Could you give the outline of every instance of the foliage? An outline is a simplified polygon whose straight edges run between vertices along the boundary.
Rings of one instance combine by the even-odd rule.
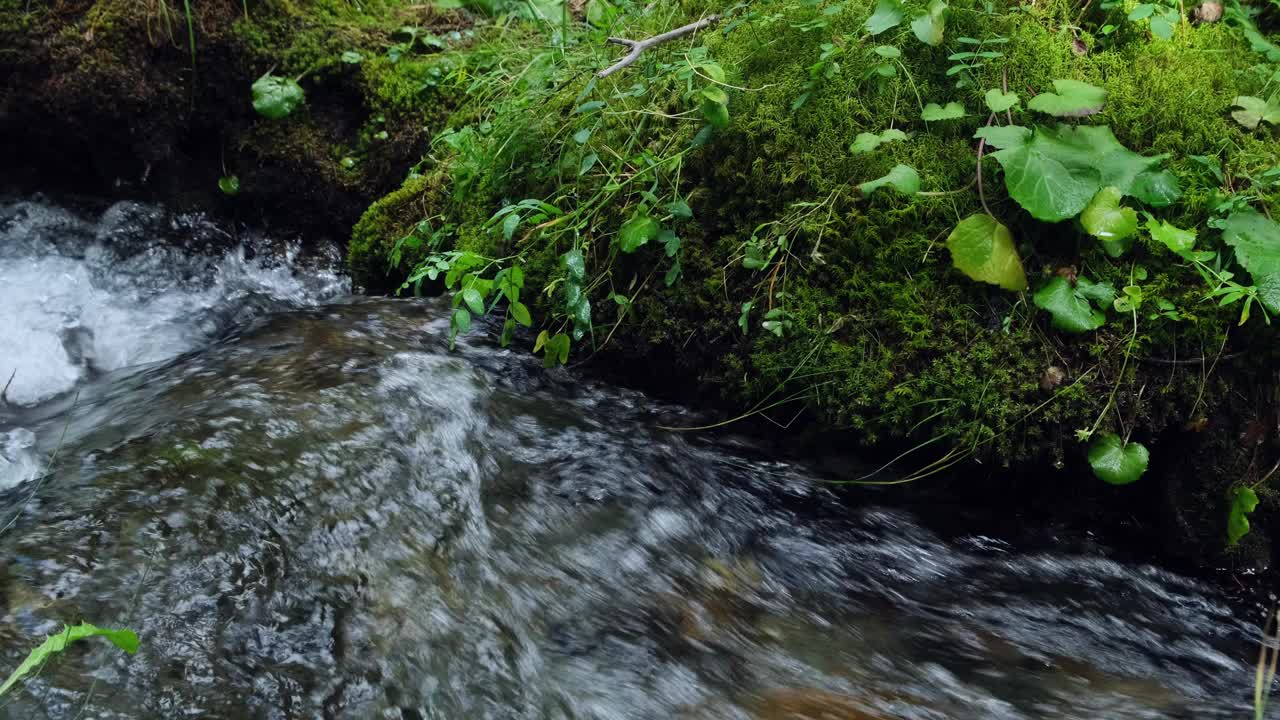
[[[114,629],[100,628],[86,622],[82,622],[75,626],[65,626],[61,632],[48,636],[42,644],[33,649],[19,666],[8,677],[0,687],[0,696],[6,694],[14,685],[39,667],[51,657],[64,651],[71,643],[84,639],[95,637],[103,637],[130,656],[137,652],[139,641],[135,633],[127,629]]]
[[[222,176],[218,181],[218,186],[221,192],[228,196],[234,196],[238,194],[240,189],[240,182],[238,177],[234,175]]]
[[[1232,117],[1243,126],[1251,130],[1255,129],[1263,122],[1273,125],[1280,125],[1280,91],[1277,91],[1267,100],[1251,96],[1237,96],[1234,100],[1234,105],[1240,109],[1232,111]]]
[[[253,108],[262,116],[272,120],[277,120],[289,116],[305,99],[304,92],[294,79],[264,73],[251,87]]]
[[[1090,466],[1097,477],[1112,485],[1123,485],[1135,482],[1146,472],[1149,460],[1149,452],[1141,443],[1125,441],[1113,433],[1102,433],[1092,441],[1088,450],[1088,458]]]
[[[1230,501],[1227,526],[1227,540],[1229,546],[1235,546],[1250,530],[1250,523],[1247,516],[1254,511],[1259,501],[1257,494],[1253,489],[1247,486],[1239,486],[1232,491]]]
[[[1082,333],[1102,327],[1106,319],[1104,309],[1112,304],[1115,299],[1115,289],[1108,283],[1096,283],[1083,276],[1078,277],[1074,283],[1067,277],[1056,276],[1036,292],[1033,297],[1035,305],[1051,314],[1053,327],[1071,333]]]
[[[946,243],[951,253],[955,267],[974,280],[991,283],[1011,291],[1022,291],[1028,286],[1022,264],[1007,228],[990,215],[980,214],[971,216],[961,221],[948,237]]]
[[[1106,90],[1083,82],[1066,79],[1058,79],[1053,81],[1055,92],[1047,92],[1036,95],[1028,103],[1028,109],[1058,117],[1077,118],[1097,114],[1102,110],[1106,97]]]

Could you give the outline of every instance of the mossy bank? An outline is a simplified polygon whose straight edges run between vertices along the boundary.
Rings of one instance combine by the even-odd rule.
[[[687,392],[758,422],[821,430],[898,461],[885,474],[848,480],[928,479],[941,471],[1012,478],[1010,491],[1144,508],[1162,520],[1170,552],[1206,564],[1237,567],[1269,563],[1268,527],[1278,513],[1268,476],[1280,456],[1276,330],[1268,321],[1264,275],[1242,268],[1222,229],[1234,213],[1272,217],[1280,207],[1280,144],[1274,122],[1233,118],[1239,96],[1267,99],[1277,86],[1276,7],[1119,4],[766,0],[738,5],[696,0],[655,4],[603,2],[193,5],[194,61],[182,13],[157,36],[157,8],[112,11],[114,0],[74,9],[42,5],[27,12],[9,0],[0,31],[23,42],[2,61],[22,80],[4,94],[3,129],[50,137],[95,118],[88,145],[113,147],[109,167],[163,168],[212,198],[222,171],[239,175],[241,194],[217,203],[327,230],[355,220],[347,257],[356,281],[370,289],[457,293],[458,332],[493,332],[531,324],[513,343],[558,361],[604,363],[653,389]],[[1037,137],[1104,127],[1150,170],[1151,189],[1123,193],[1140,228],[1119,247],[1100,240],[1078,213],[1046,219],[1008,178],[1011,149],[974,132],[1006,126],[1036,128]],[[1007,230],[1026,281],[1011,291],[957,270],[947,239],[960,220],[988,214]],[[1130,486],[1109,487],[1091,473],[1086,449],[1108,433],[1151,454],[1145,474]],[[282,121],[257,118],[247,100],[249,83],[266,71],[301,79],[308,102]],[[641,39],[714,15],[720,22],[645,52],[635,64],[599,79],[624,50],[604,42],[609,35]],[[1104,101],[1056,113],[1032,109],[1032,98],[1058,91],[1071,103],[1065,80],[1103,92]],[[1070,333],[1036,296],[1055,282],[1085,314],[1088,329]],[[1252,531],[1228,548],[1231,499],[1246,486],[1261,496]],[[1197,232],[1196,261],[1150,232],[1165,226]],[[1207,297],[1228,273],[1253,295]],[[1110,287],[1115,298],[1078,295],[1090,283]]]

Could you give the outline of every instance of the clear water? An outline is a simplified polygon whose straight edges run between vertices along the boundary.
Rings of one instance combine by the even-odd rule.
[[[87,251],[109,220],[80,221],[50,207],[31,205],[4,223],[3,285],[4,355],[25,381],[0,420],[14,485],[1,493],[0,547],[0,668],[10,669],[46,634],[80,619],[137,629],[143,648],[131,659],[103,643],[87,643],[59,658],[0,704],[0,718],[269,718],[828,719],[1248,718],[1258,621],[1206,585],[1147,565],[1124,564],[1066,541],[1055,551],[1029,551],[981,534],[942,537],[904,509],[847,506],[808,468],[757,455],[743,439],[664,432],[656,426],[700,422],[689,410],[557,370],[475,336],[446,351],[447,307],[439,302],[349,298],[331,272],[226,252],[162,249],[146,223],[121,231],[139,252],[120,258]],[[64,339],[67,325],[93,334],[77,344]],[[58,284],[40,274],[50,267],[71,279]],[[38,475],[65,434],[50,474]]]

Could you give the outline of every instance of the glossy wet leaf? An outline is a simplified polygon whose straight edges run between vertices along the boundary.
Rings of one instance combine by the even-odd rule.
[[[512,318],[521,325],[527,327],[531,326],[532,320],[530,312],[524,304],[519,302],[515,302],[510,304],[510,310]]]
[[[218,184],[219,189],[227,196],[233,196],[237,195],[240,189],[240,182],[237,176],[232,175],[230,176],[224,176],[219,179]]]
[[[259,114],[269,119],[281,119],[292,113],[305,99],[304,91],[294,79],[266,74],[255,81],[251,87],[253,107]]]
[[[1247,515],[1253,512],[1259,503],[1259,499],[1253,489],[1246,486],[1242,486],[1235,489],[1231,496],[1231,502],[1228,516],[1227,533],[1228,545],[1235,546],[1250,530],[1250,524]]]
[[[1101,111],[1105,103],[1106,90],[1080,81],[1065,79],[1053,80],[1054,92],[1046,92],[1035,96],[1026,104],[1029,109],[1058,117],[1078,118],[1095,114]]]
[[[949,102],[945,106],[941,106],[936,103],[930,103],[926,104],[922,111],[921,116],[922,120],[928,122],[948,120],[961,118],[965,116],[965,111],[962,105],[957,102]]]
[[[859,133],[850,147],[850,153],[859,154],[870,152],[886,143],[907,140],[907,135],[899,129],[887,129],[879,133]]]
[[[1126,443],[1118,436],[1113,433],[1101,433],[1090,445],[1087,454],[1090,466],[1097,477],[1110,484],[1117,485],[1126,485],[1136,481],[1146,472],[1149,462],[1149,452],[1142,444],[1135,442]]]
[[[959,223],[946,240],[947,246],[951,253],[954,266],[972,279],[997,285],[1007,290],[1018,291],[1026,289],[1027,283],[1022,263],[1007,228],[990,215],[978,214],[966,218]]]
[[[934,0],[929,5],[926,13],[917,17],[912,21],[910,26],[913,33],[920,41],[930,46],[938,46],[943,42],[948,8],[947,4],[941,0]]]
[[[1052,317],[1051,323],[1054,328],[1071,333],[1082,333],[1101,327],[1105,322],[1105,314],[1090,302],[1091,293],[1103,306],[1111,304],[1111,298],[1103,302],[1096,295],[1096,285],[1081,277],[1074,287],[1069,279],[1060,276],[1054,278],[1034,294],[1033,301],[1036,306],[1050,313]],[[1081,283],[1085,284],[1084,288],[1079,287]],[[1115,291],[1111,291],[1112,299]]]
[[[900,24],[904,18],[903,5],[901,0],[878,0],[873,13],[864,24],[865,29],[872,35],[878,35]]]
[[[75,626],[64,626],[63,630],[47,637],[43,643],[32,650],[28,655],[0,686],[0,696],[6,694],[14,685],[39,667],[52,656],[62,652],[72,643],[84,639],[95,637],[102,637],[129,655],[133,655],[137,652],[139,641],[135,633],[127,629],[116,629],[100,628],[88,623],[82,622]]]
[[[985,102],[990,110],[995,113],[1003,113],[1016,107],[1020,104],[1020,98],[1016,93],[1008,92],[1004,92],[999,89],[994,88],[987,91],[984,97]]]
[[[658,221],[653,218],[646,213],[641,213],[633,216],[621,227],[619,234],[619,245],[623,252],[632,253],[659,235],[661,229]]]
[[[1113,258],[1120,257],[1131,247],[1138,228],[1137,212],[1131,208],[1121,206],[1122,192],[1116,187],[1105,187],[1098,192],[1082,212],[1080,217],[1081,223],[1086,232],[1098,238],[1107,254]]]
[[[561,255],[560,261],[569,281],[580,285],[585,279],[585,260],[581,251],[575,248]]]
[[[916,170],[910,166],[899,164],[890,170],[888,174],[878,179],[862,183],[858,187],[863,196],[867,196],[879,189],[888,186],[903,194],[912,195],[920,191],[920,179]]]
[[[462,300],[475,315],[484,315],[484,299],[480,292],[473,288],[468,288],[462,291]]]
[[[1263,215],[1252,210],[1233,212],[1227,219],[1223,227],[1223,241],[1234,249],[1237,262],[1249,273],[1254,283],[1259,289],[1259,298],[1268,311],[1280,314],[1280,225]]]
[[[1159,208],[1168,207],[1174,204],[1183,194],[1178,180],[1169,170],[1148,170],[1139,174],[1134,178],[1129,194],[1149,206]]]

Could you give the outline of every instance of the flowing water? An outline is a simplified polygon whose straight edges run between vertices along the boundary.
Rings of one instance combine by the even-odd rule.
[[[1064,544],[1032,551],[982,534],[937,534],[908,510],[854,504],[832,495],[812,469],[762,456],[743,439],[667,432],[657,426],[701,421],[692,412],[561,370],[544,371],[534,359],[473,336],[446,350],[447,308],[442,302],[350,298],[340,277],[261,239],[232,238],[197,218],[122,204],[93,219],[30,201],[0,211],[0,372],[13,375],[0,416],[0,668],[7,673],[44,635],[82,619],[137,629],[142,649],[130,658],[101,640],[80,643],[0,702],[0,718],[561,718],[816,719],[1249,718],[1258,621],[1204,583]]]

